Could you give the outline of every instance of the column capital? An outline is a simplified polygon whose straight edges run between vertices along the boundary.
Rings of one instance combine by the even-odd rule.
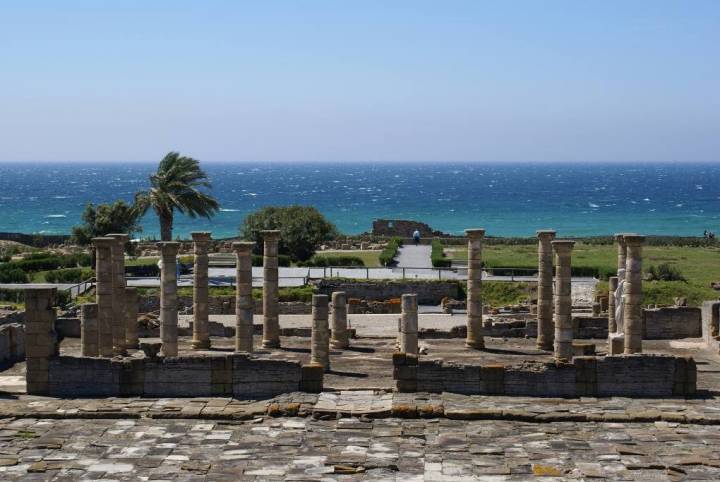
[[[543,230],[538,230],[537,229],[536,234],[539,239],[547,239],[552,240],[554,239],[556,235],[556,230],[545,229]]]
[[[263,235],[263,239],[267,241],[275,241],[279,240],[280,236],[280,230],[262,230],[261,233]]]
[[[110,237],[115,239],[124,245],[124,244],[128,242],[130,237],[128,234],[120,233],[114,233],[112,234],[107,234],[106,237]]]
[[[483,238],[485,234],[485,229],[483,228],[473,228],[469,229],[466,229],[465,232],[466,236],[470,238],[476,239]]]
[[[237,241],[232,243],[232,250],[237,253],[242,254],[248,253],[252,251],[252,250],[255,245],[255,243],[251,241]]]
[[[106,237],[98,237],[92,238],[92,242],[95,247],[111,247],[116,243],[116,239],[115,238],[104,236]]]
[[[640,246],[645,242],[646,238],[644,235],[634,234],[624,234],[624,240],[625,244],[629,246]]]
[[[208,232],[202,231],[200,232],[191,232],[191,236],[193,241],[196,243],[207,243],[211,241],[211,232]]]
[[[160,249],[163,256],[176,256],[178,252],[180,246],[180,242],[170,241],[163,241],[158,243],[157,244]]]
[[[575,244],[575,241],[569,240],[552,240],[552,245],[556,252],[561,253],[570,253],[573,248]]]
[[[630,236],[634,233],[617,233],[614,235],[614,239],[618,244],[623,245],[626,243],[626,236]]]

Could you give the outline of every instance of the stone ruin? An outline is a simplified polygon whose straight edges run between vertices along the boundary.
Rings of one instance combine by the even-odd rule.
[[[323,388],[323,374],[331,368],[331,350],[344,350],[350,346],[347,297],[344,291],[313,295],[309,363],[305,364],[273,354],[254,352],[251,242],[235,242],[231,245],[236,257],[235,337],[234,352],[211,352],[208,303],[208,249],[211,233],[193,233],[195,262],[193,296],[192,352],[180,354],[178,346],[178,304],[176,270],[177,242],[161,242],[160,340],[139,339],[138,330],[137,290],[125,285],[123,247],[127,236],[113,235],[93,239],[96,252],[96,303],[81,305],[81,356],[61,355],[55,331],[54,287],[26,290],[26,333],[27,393],[57,396],[232,396],[238,398],[262,398],[295,391],[320,392]],[[538,231],[538,293],[535,336],[538,349],[553,353],[554,362],[523,361],[519,364],[465,364],[419,355],[418,294],[404,293],[401,297],[401,315],[398,326],[398,350],[391,359],[396,390],[561,397],[602,396],[657,397],[694,395],[696,388],[696,368],[693,358],[643,353],[644,314],[642,308],[642,236],[631,234],[618,235],[618,269],[623,275],[622,332],[618,331],[617,299],[610,293],[607,318],[608,356],[593,356],[594,351],[574,342],[577,336],[571,305],[571,260],[574,241],[556,240],[554,230]],[[468,229],[468,260],[465,343],[468,350],[485,351],[485,336],[493,335],[493,327],[484,324],[482,296],[482,259],[483,229]],[[262,348],[279,348],[281,332],[278,305],[278,231],[264,231]],[[703,332],[708,344],[718,341],[718,303],[704,306]]]

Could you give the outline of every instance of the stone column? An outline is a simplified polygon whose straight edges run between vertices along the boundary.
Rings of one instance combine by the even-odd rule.
[[[484,345],[482,318],[482,292],[481,288],[482,266],[482,240],[485,233],[485,229],[469,229],[464,231],[468,238],[468,263],[467,286],[467,325],[466,348],[483,349]]]
[[[617,246],[617,267],[618,273],[621,269],[625,269],[626,265],[627,247],[624,239],[625,233],[618,233],[614,235]]]
[[[280,346],[279,327],[278,285],[279,281],[278,266],[278,244],[280,231],[274,230],[262,231],[264,238],[263,279],[263,333],[262,346],[265,348],[276,348]]]
[[[538,243],[538,281],[537,304],[537,339],[536,344],[539,349],[548,351],[553,350],[554,342],[553,309],[553,254],[551,242],[555,237],[555,231],[551,230],[542,230],[537,231]]]
[[[642,288],[642,247],[645,240],[644,236],[634,234],[630,235],[626,234],[624,240],[627,247],[626,272],[626,280],[624,292],[624,309],[623,314],[625,339],[624,354],[642,353],[642,331],[643,327],[642,312],[643,295]]]
[[[86,303],[81,305],[80,310],[80,319],[81,323],[80,327],[81,349],[81,355],[88,357],[96,357],[99,355],[98,316],[98,307],[97,303]]]
[[[312,295],[312,320],[311,343],[311,358],[310,363],[322,365],[326,371],[330,371],[329,346],[328,306],[328,295]]]
[[[619,280],[617,276],[612,276],[614,277],[609,277],[608,284],[608,334],[611,334],[617,332],[617,327],[615,319],[615,312],[616,308],[615,297],[615,292],[618,287]]]
[[[112,272],[113,280],[113,314],[112,325],[113,355],[120,356],[127,354],[125,344],[126,309],[125,302],[125,263],[124,259],[125,245],[129,239],[128,234],[108,234],[107,237],[113,238],[116,242],[111,249],[112,262],[113,266]]]
[[[126,309],[125,326],[125,342],[126,348],[133,349],[139,349],[139,339],[137,319],[138,311],[138,298],[137,289],[134,287],[126,287],[125,292]]]
[[[160,322],[160,335],[162,343],[161,354],[166,357],[174,357],[178,355],[178,334],[177,285],[176,258],[180,244],[177,242],[160,242],[161,255],[162,267],[161,265]]]
[[[56,337],[54,329],[56,313],[53,307],[57,292],[56,288],[25,289],[24,295],[25,299],[25,340],[26,370],[27,393],[34,395],[49,395],[49,359],[57,353]]]
[[[113,351],[113,279],[112,246],[116,244],[115,239],[108,237],[98,237],[92,239],[96,250],[96,302],[98,306],[98,321],[99,355],[102,357],[113,357]]]
[[[335,349],[344,349],[349,347],[349,336],[347,324],[347,311],[346,292],[332,292],[332,328],[330,344]]]
[[[559,361],[571,362],[573,355],[572,343],[573,338],[571,285],[571,254],[575,241],[557,240],[552,242],[556,257],[556,265],[554,302],[554,315],[555,335],[554,346],[555,358]]]
[[[254,242],[233,242],[232,247],[236,254],[236,298],[235,302],[236,316],[236,328],[235,351],[253,352],[253,326],[254,302],[252,295],[252,249],[254,246]]]
[[[402,311],[401,318],[401,336],[400,351],[403,353],[409,353],[415,355],[418,353],[418,307],[416,294],[403,294],[401,298],[401,307]]]
[[[194,318],[192,348],[198,350],[205,349],[209,349],[211,345],[209,333],[208,282],[208,248],[211,238],[211,233],[207,232],[191,232],[194,243],[194,256],[193,310]]]

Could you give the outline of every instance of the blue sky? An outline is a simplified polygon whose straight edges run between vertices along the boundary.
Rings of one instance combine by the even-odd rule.
[[[0,4],[0,160],[148,161],[158,159],[172,149],[209,161],[720,161],[720,3],[716,1],[576,1],[260,1],[256,2],[208,1],[5,1]]]

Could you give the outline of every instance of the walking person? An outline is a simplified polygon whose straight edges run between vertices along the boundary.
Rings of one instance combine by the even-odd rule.
[[[413,233],[413,238],[415,246],[419,245],[420,241],[420,234],[419,230],[416,229]]]

